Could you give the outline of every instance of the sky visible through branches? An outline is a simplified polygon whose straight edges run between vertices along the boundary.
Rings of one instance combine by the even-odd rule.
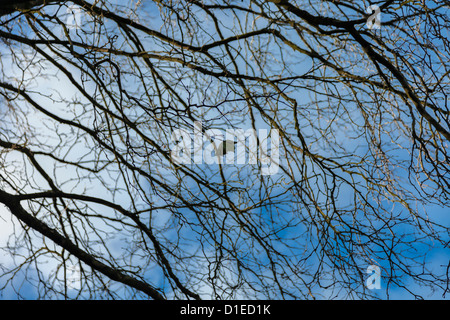
[[[449,1],[373,1],[214,1],[23,1],[14,5],[0,1],[0,244],[0,286],[2,298],[49,299],[376,299],[448,298],[450,287],[450,197],[450,110],[449,103],[450,83]],[[377,266],[381,272],[380,289],[367,288],[368,266]],[[368,28],[370,4],[380,8],[381,26]],[[264,174],[267,165],[278,152],[275,172]],[[223,139],[231,139],[228,163]],[[187,161],[174,161],[180,150]],[[255,140],[242,133],[255,132]],[[189,151],[180,149],[189,140]],[[226,137],[227,130],[238,134]]]

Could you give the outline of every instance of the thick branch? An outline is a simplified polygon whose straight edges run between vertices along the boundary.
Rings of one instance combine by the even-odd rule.
[[[128,286],[143,292],[155,300],[164,300],[163,295],[152,286],[142,281],[122,273],[96,259],[91,255],[77,246],[70,240],[63,236],[54,229],[51,228],[37,218],[28,213],[21,205],[19,201],[15,196],[0,190],[0,202],[6,205],[14,216],[27,225],[51,240],[72,254],[95,270],[97,270],[111,279],[122,283]]]
[[[66,0],[17,0],[13,1],[7,0],[0,0],[0,16],[11,14],[17,11],[28,10],[29,10],[38,6],[44,5],[52,3],[59,3],[66,2]]]

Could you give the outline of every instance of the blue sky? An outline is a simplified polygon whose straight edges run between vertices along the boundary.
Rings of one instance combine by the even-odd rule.
[[[302,132],[308,140],[312,152],[323,154],[324,148],[333,144],[356,151],[349,156],[355,159],[366,154],[369,150],[363,137],[357,137],[355,130],[362,122],[362,117],[357,106],[351,102],[345,105],[347,112],[339,112],[340,117],[332,121],[322,114],[323,110],[314,108],[314,99],[322,97],[326,92],[321,88],[316,88],[317,96],[311,95],[309,90],[302,88],[303,82],[295,82],[286,91],[301,104],[305,117],[299,120]],[[297,214],[307,214],[301,203],[296,202],[295,194],[285,193],[288,188],[293,187],[293,183],[277,184],[283,177],[282,173],[261,179],[257,168],[250,166],[237,168],[226,167],[224,171],[226,175],[234,180],[233,186],[245,189],[250,196],[249,201],[256,201],[266,182],[273,195],[278,193],[283,201],[276,204],[268,203],[251,211],[253,222],[264,230],[274,229],[278,222],[281,226],[291,218],[295,220]],[[50,82],[45,82],[38,78],[34,83],[40,92],[57,91],[59,95],[70,100],[75,97],[86,103],[84,98],[77,97],[77,92],[63,75],[59,74]],[[278,236],[284,240],[276,244],[279,250],[288,250],[288,245],[295,247],[295,253],[300,254],[306,245],[299,236],[307,231],[304,225],[298,224],[278,231]],[[231,94],[227,102],[223,104],[221,112],[240,110],[235,116],[230,115],[233,124],[241,128],[250,128],[250,121],[245,116],[245,106],[241,96]],[[270,73],[288,75],[301,74],[311,69],[311,60],[293,51],[285,51],[287,59],[292,62],[288,70],[273,68]],[[219,82],[212,82],[210,86],[199,92],[197,96],[191,97],[191,103],[212,105],[225,99]],[[434,268],[444,268],[448,265],[449,250],[434,242],[425,265]],[[162,226],[180,221],[176,214],[182,214],[187,219],[195,219],[195,213],[187,209],[179,209],[177,213],[161,210],[160,214],[151,218],[155,226]],[[191,179],[185,178],[182,183],[186,186],[185,192],[198,201],[211,199],[214,195],[206,190],[200,188]],[[450,226],[449,208],[426,204],[426,208],[430,217],[446,226]],[[239,237],[241,227],[235,221],[227,220],[229,232],[241,240],[242,258],[246,258],[245,251],[257,256],[256,248]],[[221,183],[221,178],[217,171],[217,166],[198,165],[190,167],[195,173],[207,177],[211,183]],[[404,210],[399,204],[399,198],[395,199],[396,204],[385,195],[377,205],[380,210],[394,214],[404,214]],[[335,200],[341,209],[352,203],[354,193],[350,188],[342,186]],[[211,109],[203,117],[204,125],[213,125],[223,129],[229,124],[216,121],[220,114],[217,110]],[[315,184],[317,200],[327,203],[326,196],[317,191],[331,186],[330,180],[324,181],[321,175],[316,179],[311,179],[311,183]],[[6,218],[1,221],[2,234],[1,245],[4,246],[6,235],[12,231],[9,214],[0,208],[0,215]],[[328,145],[315,140],[317,127],[332,130],[332,139]],[[286,122],[286,131],[295,136],[289,110],[278,110],[276,116]],[[403,289],[390,284],[389,297],[395,299],[412,298]],[[402,281],[410,289],[415,288],[426,297],[443,298],[439,292],[429,297],[429,290],[425,287],[415,287],[406,276]],[[147,267],[145,276],[163,287],[164,283],[160,273],[151,267]],[[179,227],[186,239],[191,239],[193,243],[198,239],[200,231],[189,229],[186,225]],[[66,105],[62,102],[49,105],[58,114],[70,116],[74,111],[68,110]],[[382,299],[387,298],[386,272],[382,271],[382,289],[370,293]],[[107,190],[88,184],[89,192],[100,197],[111,198]],[[340,298],[347,297],[337,288],[333,292],[317,288],[318,296],[322,294],[325,298],[336,295]],[[159,169],[168,181],[175,181],[175,176],[171,174],[170,167],[163,161]],[[396,236],[401,237],[413,231],[409,226],[392,226]],[[131,202],[126,193],[118,191],[115,200],[127,207]],[[394,149],[388,155],[399,159],[409,159],[406,150]],[[117,248],[115,254],[120,255],[122,245],[120,233],[116,238],[111,239],[111,248]],[[381,251],[379,256],[373,258],[381,267],[388,268],[387,255]],[[32,299],[36,297],[32,287],[25,285],[21,291],[24,298]],[[266,120],[256,112],[256,128],[268,128]],[[131,74],[124,77],[124,86],[131,90],[136,85]],[[81,141],[74,152],[79,155],[85,153],[89,156],[89,149]],[[150,15],[156,17],[157,7],[152,4],[145,4],[144,11]],[[236,19],[224,14],[220,21],[224,26],[231,25]],[[27,120],[38,129],[43,119],[33,115]],[[310,176],[315,169],[320,171],[317,164],[309,161],[305,170]],[[177,238],[176,228],[163,233],[167,240],[173,240]],[[268,42],[268,48],[274,60],[280,57],[276,46],[271,47]],[[357,180],[362,196],[371,196],[364,188],[363,179]],[[144,43],[150,48],[158,50],[157,42],[147,38]],[[211,256],[215,254],[212,243],[205,243],[205,252]],[[361,259],[358,268],[364,274],[368,264],[366,260]],[[71,67],[72,76],[77,79],[83,76],[76,67]],[[77,173],[71,169],[64,167],[58,171],[69,176]],[[168,140],[167,132],[152,133],[154,137]],[[382,226],[382,222],[374,220],[374,214],[364,222]],[[334,250],[340,249],[346,254],[346,244],[337,242]],[[9,286],[3,293],[5,299],[14,297]],[[158,18],[153,18],[150,25],[156,29],[161,22]],[[175,88],[181,91],[183,98],[187,98],[182,86],[190,83],[178,84]],[[157,197],[153,199],[155,205],[163,205],[166,200]],[[384,120],[388,127],[394,115],[386,114]],[[395,171],[404,179],[405,185],[408,183],[406,173],[401,171]],[[270,99],[261,98],[262,105],[266,99],[268,108],[275,105]],[[397,144],[408,143],[398,132]],[[81,191],[86,185],[77,186],[68,184],[75,191]],[[233,49],[247,52],[247,47],[241,48],[237,42]],[[127,182],[118,177],[118,187],[124,187]],[[105,182],[114,183],[117,177],[105,177]],[[4,255],[0,261],[3,265],[11,262]],[[299,181],[302,173],[297,169],[293,174]],[[228,204],[217,198],[217,204],[227,208]],[[354,68],[367,71],[366,65],[355,65]],[[347,88],[336,88],[335,94],[346,92]],[[36,95],[37,100],[45,104],[47,98]],[[54,163],[45,161],[45,166],[51,171]],[[90,124],[93,116],[88,115],[82,120]],[[46,271],[51,273],[55,265],[50,262]],[[233,31],[224,29],[224,36],[233,35]],[[207,30],[211,22],[205,19],[203,27]],[[311,236],[311,242],[319,241],[320,236]],[[320,262],[319,256],[311,259],[312,264]],[[238,59],[238,66],[243,68],[246,62]],[[324,267],[327,271],[339,273],[339,271],[329,267]],[[224,212],[212,212],[204,214],[216,215],[221,216]],[[87,84],[87,87],[94,96],[95,88]],[[281,161],[283,165],[287,165],[287,158],[285,154]],[[261,86],[252,88],[256,91],[267,89]],[[237,192],[232,196],[239,202],[239,193]],[[425,247],[417,244],[419,254]],[[148,200],[141,200],[140,204],[143,208]],[[389,31],[383,28],[379,32],[384,35]],[[414,255],[414,252],[405,252],[406,257]],[[356,61],[348,56],[348,64]],[[147,168],[144,163],[143,167],[150,170],[157,170],[150,166]],[[260,22],[264,26],[264,20],[257,20],[256,27]],[[205,267],[201,261],[195,267]],[[405,248],[397,247],[397,252],[401,252]],[[185,127],[190,128],[192,124],[188,121]],[[75,38],[76,31],[72,30],[71,35]],[[405,188],[413,194],[413,188]],[[354,212],[354,216],[360,216],[360,212]],[[65,129],[60,129],[58,133],[63,134]],[[116,42],[120,43],[123,39],[119,37]],[[345,106],[336,106],[337,111]],[[211,239],[203,235],[206,242]],[[346,174],[342,173],[342,177],[349,178]],[[272,225],[273,214],[276,222]],[[292,31],[288,36],[296,36]],[[391,139],[386,135],[381,139]],[[331,208],[327,213],[334,214]],[[75,114],[78,107],[74,104]],[[173,72],[182,72],[176,68]],[[356,124],[351,126],[351,119]],[[266,38],[262,37],[261,45]],[[215,33],[210,37],[218,37]],[[201,288],[206,292],[209,288]],[[11,70],[12,74],[19,71]],[[139,118],[139,113],[133,115]],[[325,277],[322,283],[327,283]],[[54,71],[49,67],[48,72]],[[351,222],[352,216],[347,217]],[[127,44],[122,47],[128,49]],[[275,111],[268,112],[275,115]],[[230,262],[230,269],[234,268]],[[260,271],[267,272],[267,268]],[[305,281],[310,280],[305,276]],[[383,16],[383,20],[389,17]],[[199,109],[199,113],[205,109]],[[60,80],[57,84],[56,79]]]

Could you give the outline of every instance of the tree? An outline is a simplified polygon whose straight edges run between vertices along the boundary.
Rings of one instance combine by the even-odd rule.
[[[380,292],[366,288],[367,266],[380,267],[384,298],[399,290],[418,298],[434,291],[443,296],[449,291],[450,263],[435,256],[448,255],[449,231],[449,151],[450,131],[448,98],[450,86],[449,1],[360,1],[336,0],[168,1],[113,3],[106,1],[24,1],[0,2],[1,28],[0,127],[0,201],[5,207],[1,218],[10,220],[15,228],[3,249],[13,261],[2,264],[1,288],[22,298],[31,285],[33,298],[84,298],[219,299],[254,298],[279,299],[381,298]],[[238,163],[216,161],[208,164],[185,149],[188,161],[175,161],[173,151],[182,142],[173,132],[199,134],[200,141],[216,143],[213,132],[276,132],[279,136],[279,171],[263,175],[262,147],[273,155],[277,146],[275,136],[254,136],[259,158]],[[375,18],[368,6],[377,4],[381,14],[381,29],[367,28],[367,22]],[[238,135],[236,142],[227,141],[226,156],[238,154],[227,150],[241,139],[249,150],[252,144]]]

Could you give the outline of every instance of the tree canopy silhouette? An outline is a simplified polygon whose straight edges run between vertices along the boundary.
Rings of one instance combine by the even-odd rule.
[[[385,297],[396,291],[419,297],[435,292],[445,297],[449,290],[450,164],[450,77],[450,1],[253,0],[71,1],[0,1],[0,188],[1,218],[12,225],[12,232],[3,250],[10,259],[0,264],[2,289],[15,295],[34,298],[193,299],[283,299],[380,298],[379,291],[366,288],[367,266],[380,266]],[[174,130],[193,133],[232,130],[277,130],[279,137],[279,170],[276,174],[261,175],[262,160],[243,163],[180,163],[173,160]],[[369,5],[379,5],[381,28],[368,28],[367,22],[374,17]]]

